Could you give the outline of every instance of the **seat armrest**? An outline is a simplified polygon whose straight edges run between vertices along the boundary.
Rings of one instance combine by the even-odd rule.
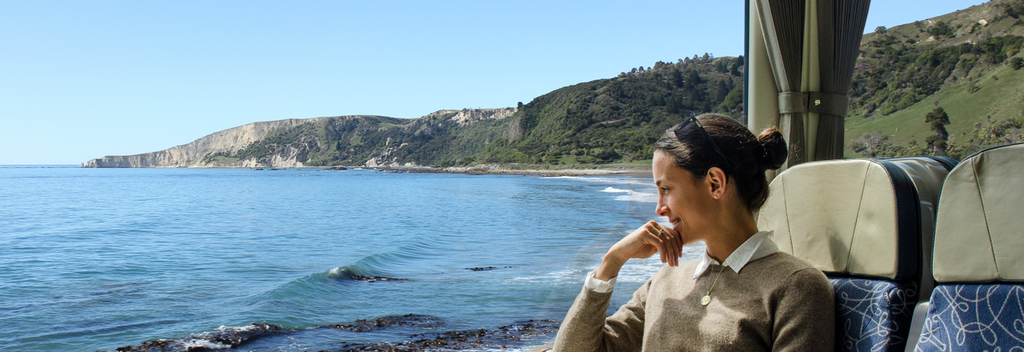
[[[930,306],[930,302],[921,302],[915,307],[907,340],[905,352],[913,352],[916,346],[922,332],[924,323],[927,318],[927,314]]]

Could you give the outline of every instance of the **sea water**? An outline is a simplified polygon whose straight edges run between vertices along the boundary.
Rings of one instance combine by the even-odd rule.
[[[288,351],[339,349],[346,343],[400,343],[429,332],[488,330],[529,321],[561,321],[586,277],[613,243],[648,220],[667,221],[654,215],[656,191],[649,177],[624,175],[576,177],[393,173],[370,170],[327,171],[315,169],[263,170],[241,169],[85,169],[70,167],[0,167],[0,327],[0,351],[84,351],[109,350],[155,340],[169,340],[216,348],[231,347],[195,338],[225,330],[242,331],[264,323],[287,331],[245,341],[238,349]],[[628,262],[621,273],[612,302],[613,310],[662,265],[656,257]],[[429,322],[408,327],[339,333],[322,327],[411,314]],[[554,336],[549,332],[502,348],[527,348],[548,342]],[[695,259],[703,248],[686,248],[686,257]]]

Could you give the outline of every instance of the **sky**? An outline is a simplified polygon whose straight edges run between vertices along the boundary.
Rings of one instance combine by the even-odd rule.
[[[112,1],[0,0],[0,165],[76,164],[108,155],[129,155],[156,151],[188,143],[211,133],[258,121],[363,114],[414,119],[442,109],[512,107],[559,88],[596,79],[610,78],[636,67],[709,53],[717,57],[743,55],[743,1],[640,0],[636,1],[481,0],[463,1],[258,1]],[[872,2],[865,32],[930,18],[985,2],[981,0],[877,0]]]

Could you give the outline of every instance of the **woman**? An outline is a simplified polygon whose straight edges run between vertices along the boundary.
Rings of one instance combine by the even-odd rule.
[[[584,288],[570,309],[556,339],[555,351],[833,351],[834,320],[833,289],[824,275],[805,261],[779,251],[768,232],[759,232],[753,214],[765,201],[769,192],[764,170],[779,168],[786,159],[786,145],[779,131],[770,128],[757,137],[729,117],[709,114],[690,118],[668,130],[655,144],[653,174],[659,193],[656,212],[671,222],[671,229],[651,221],[623,238],[609,249],[598,268],[589,274]],[[612,315],[605,317],[618,271],[628,259],[649,257],[658,252],[665,266],[634,293],[633,298]],[[707,245],[702,259],[679,264],[682,246],[701,241]]]

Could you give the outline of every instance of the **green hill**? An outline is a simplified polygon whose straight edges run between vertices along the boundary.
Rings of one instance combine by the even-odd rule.
[[[658,62],[652,67],[634,69],[615,78],[598,80],[563,88],[541,96],[520,108],[509,123],[504,137],[485,147],[481,160],[490,163],[510,162],[558,164],[593,163],[645,160],[652,159],[652,144],[664,130],[679,122],[682,116],[707,111],[715,111],[739,117],[742,112],[742,58],[713,58],[705,53],[705,57],[680,60],[675,63]]]
[[[892,28],[879,28],[864,36],[851,94],[850,110],[846,122],[847,157],[916,155],[933,153],[925,141],[936,134],[925,120],[926,114],[941,107],[949,116],[947,153],[950,157],[959,158],[988,146],[1024,140],[1021,134],[1024,112],[1024,59],[1021,50],[1024,43],[1024,0],[995,0],[949,14]]]

